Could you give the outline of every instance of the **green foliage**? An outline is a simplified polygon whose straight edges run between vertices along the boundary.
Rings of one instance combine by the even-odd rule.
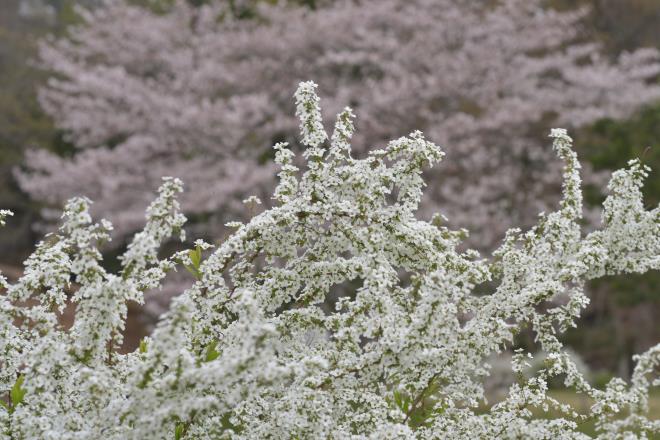
[[[184,437],[186,430],[186,424],[181,422],[179,422],[175,424],[174,435],[174,439],[176,440],[180,440]]]
[[[439,395],[440,389],[438,382],[434,376],[429,382],[428,386],[424,389],[422,393],[414,396],[404,391],[398,390],[394,391],[391,403],[405,415],[405,420],[411,428],[416,428],[426,426],[430,426],[429,424],[433,417],[444,412],[444,408],[440,403]]]
[[[216,359],[220,356],[220,353],[216,350],[218,343],[218,341],[214,339],[209,344],[206,349],[204,360],[204,362],[210,362]]]
[[[198,244],[194,249],[189,251],[188,255],[192,264],[185,264],[184,266],[196,279],[200,280],[201,278],[200,266],[201,262],[201,255],[202,249]]]
[[[9,403],[5,402],[4,400],[0,400],[0,404],[11,414],[19,404],[21,404],[27,391],[22,387],[24,380],[24,375],[19,375],[15,383],[11,389],[9,393]]]
[[[610,119],[604,119],[583,130],[578,137],[579,141],[576,146],[582,157],[587,160],[598,170],[611,170],[624,166],[631,159],[638,157],[654,170],[658,170],[660,165],[660,104],[645,108],[628,121],[617,121]],[[660,178],[650,178],[643,191],[647,205],[652,206],[657,205],[660,201]],[[602,200],[592,200],[598,203]]]
[[[10,396],[12,407],[14,408],[18,405],[23,402],[24,397],[26,393],[25,389],[21,388],[24,381],[24,376],[20,375],[14,385],[10,391]]]

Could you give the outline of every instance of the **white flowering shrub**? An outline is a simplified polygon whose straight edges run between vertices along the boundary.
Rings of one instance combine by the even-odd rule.
[[[198,241],[194,250],[160,259],[158,245],[181,229],[185,220],[175,199],[182,183],[168,178],[147,213],[147,223],[121,258],[121,271],[111,274],[102,267],[98,244],[108,239],[111,224],[91,221],[87,199],[73,199],[66,207],[59,233],[46,237],[25,264],[25,275],[14,284],[1,280],[6,294],[0,297],[0,389],[3,399],[0,420],[3,439],[278,439],[585,438],[578,425],[593,420],[601,438],[646,438],[660,432],[660,422],[645,417],[650,386],[659,386],[660,344],[640,355],[630,383],[614,378],[603,391],[591,387],[557,339],[589,303],[582,290],[586,280],[606,275],[657,270],[660,265],[660,209],[644,210],[640,188],[648,170],[637,161],[613,175],[604,207],[602,229],[583,235],[580,227],[582,201],[578,162],[565,130],[553,130],[554,148],[564,163],[563,199],[557,211],[540,217],[538,225],[526,233],[512,229],[491,259],[457,249],[466,233],[443,227],[441,215],[428,222],[414,217],[424,187],[423,169],[443,159],[441,150],[416,131],[359,160],[351,157],[352,113],[348,108],[339,115],[330,140],[324,130],[314,83],[301,83],[296,96],[306,160],[304,171],[285,143],[274,146],[280,170],[274,207],[254,217],[216,248]],[[157,288],[167,272],[182,264],[196,276],[196,282],[173,302],[153,333],[135,353],[118,354],[128,301],[142,302],[144,290]],[[519,377],[503,400],[487,408],[482,384],[489,371],[488,359],[512,346],[517,331],[531,326],[546,360],[532,377],[525,377],[527,353],[515,352],[511,368]],[[594,403],[588,416],[548,396],[546,381],[562,375],[566,386],[590,397]],[[75,322],[68,331],[60,327],[57,319],[71,291],[76,308]],[[561,416],[535,419],[533,411],[551,410]]]

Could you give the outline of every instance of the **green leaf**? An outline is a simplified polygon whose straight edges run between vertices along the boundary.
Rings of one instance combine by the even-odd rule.
[[[146,353],[147,351],[147,344],[146,340],[142,339],[140,342],[139,347],[139,352],[142,353]]]
[[[199,280],[202,277],[199,268],[201,264],[202,250],[200,246],[196,246],[194,250],[189,250],[188,255],[192,264],[183,266],[194,276]]]
[[[401,394],[397,391],[395,391],[394,394],[394,400],[397,407],[400,408],[402,407],[402,401]]]
[[[27,391],[22,388],[24,380],[24,376],[20,375],[17,379],[14,385],[10,391],[10,398],[13,409],[22,402]]]
[[[193,266],[193,267],[198,268],[201,262],[201,250],[199,246],[195,246],[197,247],[193,250],[189,250],[189,256],[192,262]]]
[[[201,273],[195,268],[191,266],[186,265],[184,266],[197,280],[201,279]]]
[[[185,434],[185,424],[181,422],[180,422],[175,425],[174,436],[175,440],[180,440],[182,439],[184,434]]]
[[[209,362],[214,360],[218,358],[220,354],[216,349],[218,341],[214,339],[214,340],[210,342],[206,349],[206,353],[205,355],[204,362]]]
[[[406,394],[402,393],[399,391],[394,391],[394,403],[402,412],[407,413],[409,410],[411,402],[411,397]]]

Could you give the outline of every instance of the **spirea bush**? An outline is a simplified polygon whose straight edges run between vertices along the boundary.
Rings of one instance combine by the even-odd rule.
[[[330,139],[324,131],[314,82],[302,83],[295,96],[305,150],[302,161],[283,142],[274,146],[280,170],[274,206],[245,223],[231,224],[237,231],[216,247],[198,240],[195,249],[159,258],[159,244],[181,231],[185,220],[175,197],[183,189],[179,179],[165,179],[157,199],[148,207],[146,228],[135,236],[122,257],[118,274],[104,270],[99,245],[109,237],[111,224],[91,221],[88,199],[76,198],[67,203],[60,232],[47,236],[25,263],[25,275],[15,283],[1,282],[7,293],[0,297],[0,384],[3,400],[0,418],[3,439],[288,439],[585,438],[578,425],[593,420],[600,438],[645,438],[660,431],[660,422],[646,418],[649,387],[659,385],[660,344],[638,356],[632,380],[613,379],[603,390],[591,387],[558,340],[589,302],[583,291],[585,281],[606,275],[657,270],[660,265],[660,209],[644,210],[640,189],[648,171],[638,160],[613,174],[603,209],[602,228],[585,235],[581,230],[580,166],[565,130],[552,130],[553,148],[564,163],[563,199],[557,211],[540,216],[537,226],[526,232],[512,229],[489,260],[472,251],[458,251],[467,232],[447,229],[440,214],[425,222],[414,216],[424,188],[423,169],[442,160],[443,152],[416,131],[359,160],[351,157],[352,111],[340,112]],[[166,273],[182,265],[195,275],[196,282],[174,301],[154,331],[134,353],[118,354],[128,301],[142,302],[144,290],[158,288]],[[517,331],[532,327],[546,360],[531,378],[522,373],[531,354],[516,350],[510,367],[518,378],[502,401],[487,407],[482,384],[489,372],[488,357],[512,347]],[[547,380],[563,376],[565,385],[594,400],[588,417],[547,395]],[[68,299],[77,306],[73,327],[63,330],[57,319]],[[534,418],[536,409],[559,415],[554,418]]]

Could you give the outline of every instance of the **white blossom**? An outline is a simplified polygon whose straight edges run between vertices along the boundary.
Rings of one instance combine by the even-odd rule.
[[[589,303],[583,291],[585,281],[607,275],[657,270],[660,265],[660,207],[645,211],[640,188],[649,171],[637,161],[613,174],[604,208],[602,228],[586,235],[581,231],[582,211],[579,164],[566,131],[552,130],[553,147],[564,163],[563,197],[558,210],[542,215],[531,231],[511,230],[492,258],[482,258],[476,251],[459,251],[466,234],[443,226],[438,215],[429,223],[415,216],[425,186],[421,171],[443,159],[442,150],[415,131],[358,160],[350,156],[351,111],[340,114],[328,153],[320,147],[326,139],[313,83],[302,83],[296,95],[308,166],[302,171],[293,165],[295,157],[285,144],[276,145],[276,160],[282,169],[274,197],[277,205],[251,218],[216,248],[198,240],[193,249],[160,260],[157,250],[163,241],[180,230],[184,221],[175,197],[182,187],[177,179],[166,179],[155,202],[147,210],[147,224],[124,253],[118,275],[103,268],[97,244],[109,238],[110,224],[91,222],[88,199],[74,199],[67,204],[59,232],[46,238],[27,261],[25,274],[0,297],[0,390],[5,403],[0,409],[2,438],[175,439],[347,438],[362,439],[510,438],[583,439],[579,424],[594,419],[599,438],[647,438],[660,432],[660,424],[647,417],[649,389],[659,384],[660,344],[635,357],[637,364],[630,384],[614,378],[603,391],[592,387],[559,338]],[[155,330],[134,353],[117,354],[129,300],[141,302],[143,290],[156,288],[178,262],[196,275],[196,281],[172,303]],[[545,358],[532,375],[522,374],[535,357],[519,349],[512,357],[512,371],[518,378],[501,401],[485,411],[484,379],[489,372],[488,360],[511,347],[516,332],[531,326]],[[565,386],[593,399],[589,417],[547,395],[549,378],[563,375]],[[76,304],[76,319],[70,331],[60,328],[56,314],[69,300]],[[533,408],[561,414],[552,418],[534,418]],[[561,295],[568,300],[561,302],[547,301]],[[493,289],[482,293],[486,281]]]

